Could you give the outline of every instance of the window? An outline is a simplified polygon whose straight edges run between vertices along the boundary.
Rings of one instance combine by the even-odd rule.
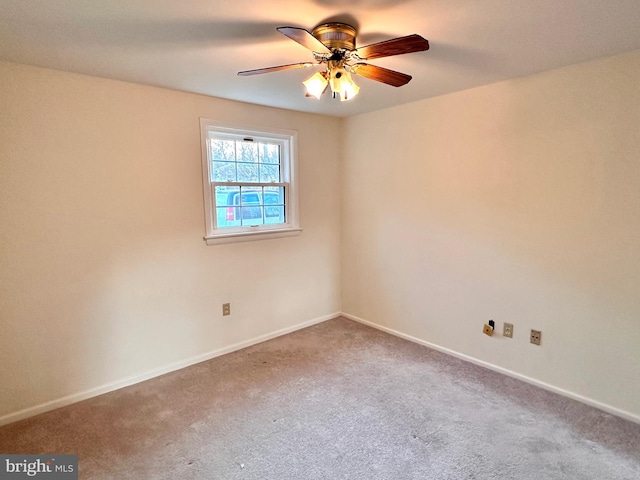
[[[301,231],[298,220],[297,195],[295,179],[296,132],[270,129],[249,129],[221,125],[201,118],[202,154],[206,223],[205,241],[210,244],[270,238],[296,234]]]

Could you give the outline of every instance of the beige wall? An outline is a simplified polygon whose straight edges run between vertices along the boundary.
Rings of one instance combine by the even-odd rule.
[[[243,104],[156,88],[0,62],[0,420],[16,419],[11,414],[84,392],[152,372],[196,356],[331,315],[340,310],[339,209],[339,142],[330,142],[318,149],[318,138],[340,139],[340,122],[335,119]],[[213,246],[205,246],[199,117],[299,131],[300,218],[304,231],[298,237]],[[232,303],[232,317],[221,318],[221,303]]]
[[[89,395],[300,324],[320,320],[340,311],[585,399],[631,418],[640,419],[640,162],[640,52],[628,54],[342,120],[272,109],[149,87],[5,63],[0,64],[0,423]],[[198,117],[299,130],[301,237],[205,247]],[[515,323],[514,340],[481,335],[482,324],[490,318]],[[543,330],[542,347],[528,344],[529,328]],[[233,316],[221,318],[221,303],[231,301]],[[318,138],[333,139],[318,148]]]
[[[585,398],[640,421],[640,51],[478,88],[348,119],[346,123],[343,201],[343,312]],[[487,337],[481,333],[483,323],[494,318],[500,330],[504,321],[514,323],[515,338]],[[541,347],[528,343],[530,328],[543,330]]]

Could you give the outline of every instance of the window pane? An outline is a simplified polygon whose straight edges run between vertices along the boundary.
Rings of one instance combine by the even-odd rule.
[[[284,192],[284,187],[264,187],[264,204],[269,205],[284,205],[285,201]]]
[[[245,206],[250,205],[260,205],[260,197],[259,193],[255,192],[251,192],[247,193],[242,193],[241,205]]]
[[[213,160],[224,161],[235,161],[235,141],[231,140],[217,140],[211,139],[210,142],[211,153],[211,157]]]
[[[260,164],[260,182],[280,182],[280,169],[278,164]]]
[[[237,163],[237,182],[252,182],[256,183],[259,182],[259,168],[258,164],[244,163]]]
[[[285,212],[285,191],[284,187],[264,187],[263,193],[265,208],[265,223],[270,224],[285,223],[286,219]]]
[[[221,162],[213,161],[212,177],[213,175],[212,181],[224,182],[225,181],[236,181],[236,163],[225,162]]]
[[[241,212],[243,221],[253,220],[255,219],[259,219],[258,223],[262,223],[262,207],[258,206],[252,206],[250,207],[242,207]]]
[[[270,163],[275,164],[280,163],[280,146],[277,144],[270,144],[262,143],[259,145],[260,149],[260,161],[263,163]]]
[[[270,224],[281,223],[285,222],[285,206],[265,206],[265,223]]]
[[[249,207],[241,207],[242,221],[242,225],[256,225],[263,224],[263,207],[259,206],[253,206]]]
[[[221,228],[240,225],[240,221],[235,221],[235,207],[216,207],[216,212],[217,228]]]
[[[216,205],[221,206],[227,206],[234,205],[234,200],[238,195],[240,191],[240,187],[215,186]]]
[[[237,142],[238,150],[238,154],[237,161],[242,162],[248,162],[257,163],[259,158],[258,153],[258,144],[253,142]]]
[[[258,186],[242,186],[241,189],[242,194],[241,197],[241,204],[243,205],[260,204],[260,196],[262,191],[262,187]]]

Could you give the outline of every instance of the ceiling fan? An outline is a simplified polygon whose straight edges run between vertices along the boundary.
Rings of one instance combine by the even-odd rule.
[[[307,90],[307,95],[319,98],[329,86],[335,97],[339,97],[343,102],[356,96],[360,88],[352,81],[351,74],[359,75],[369,79],[397,87],[407,84],[412,77],[406,74],[366,63],[363,61],[428,50],[430,45],[427,40],[416,34],[396,38],[362,47],[356,48],[356,29],[349,24],[334,22],[319,25],[310,32],[302,28],[294,27],[278,27],[277,31],[312,51],[315,63],[306,62],[242,71],[237,75],[246,76],[302,68],[326,64],[326,70],[316,73],[303,82]]]

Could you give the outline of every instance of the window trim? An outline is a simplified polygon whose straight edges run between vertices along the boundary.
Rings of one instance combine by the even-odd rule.
[[[203,189],[205,217],[205,234],[204,239],[207,245],[276,238],[298,235],[302,230],[299,223],[297,168],[297,131],[249,126],[227,124],[204,118],[200,118]],[[281,163],[283,183],[287,183],[289,187],[285,190],[286,200],[286,222],[282,224],[265,224],[253,226],[216,228],[216,211],[214,185],[211,179],[212,175],[212,165],[207,144],[209,137],[209,131],[232,137],[250,137],[255,139],[276,140],[283,145]]]

